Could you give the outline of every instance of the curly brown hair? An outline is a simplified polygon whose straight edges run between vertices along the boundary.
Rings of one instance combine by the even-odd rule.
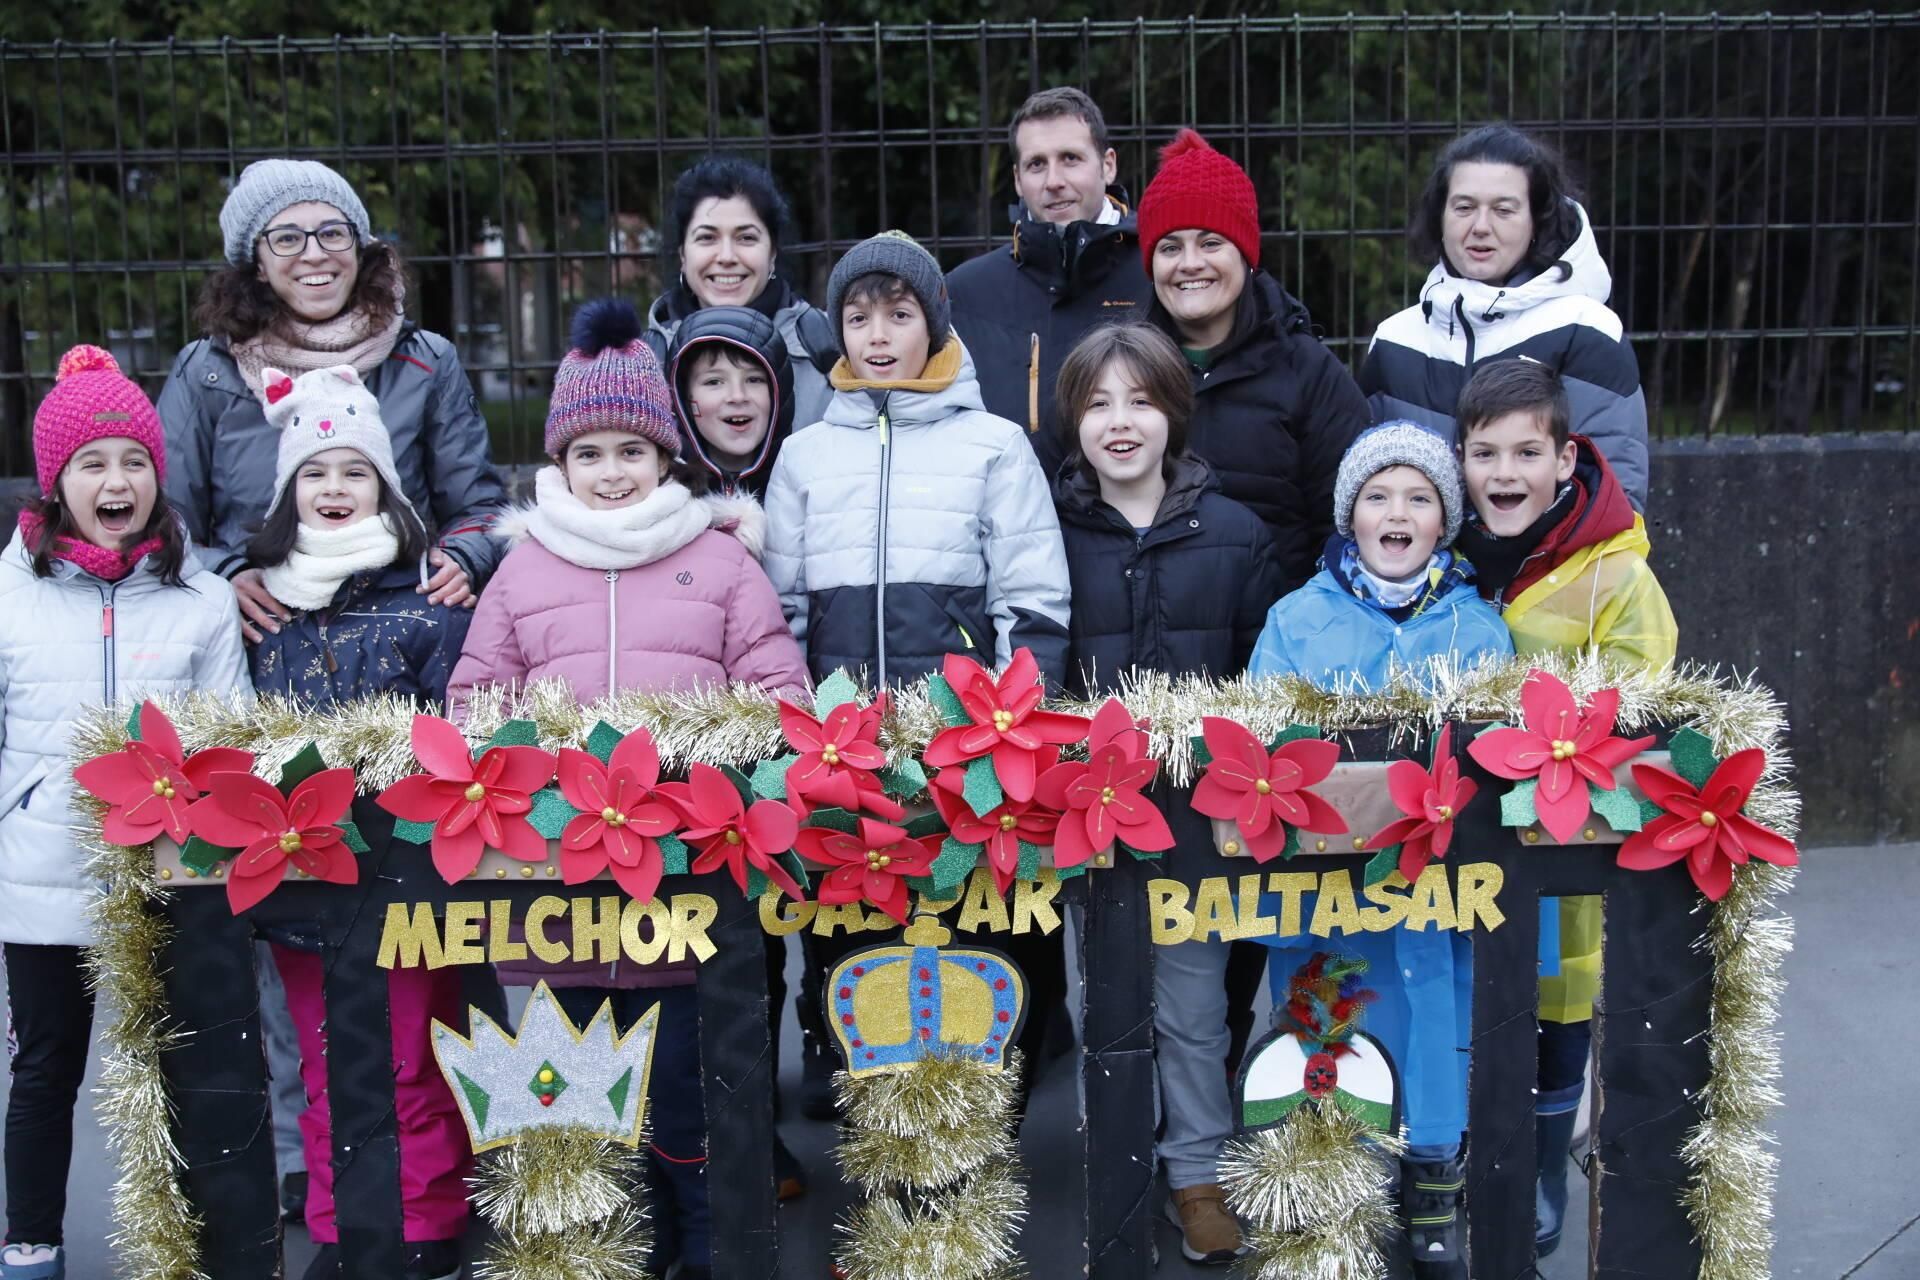
[[[201,332],[237,342],[250,340],[289,314],[281,300],[262,277],[257,262],[244,265],[227,265],[211,274],[204,283],[192,318]],[[374,332],[385,328],[404,307],[405,264],[396,246],[376,239],[358,245],[358,274],[345,309],[366,312]]]

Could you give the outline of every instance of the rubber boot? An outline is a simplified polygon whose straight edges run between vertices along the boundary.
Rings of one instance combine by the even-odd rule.
[[[1577,1107],[1555,1113],[1536,1115],[1536,1149],[1537,1171],[1536,1196],[1536,1257],[1545,1259],[1559,1247],[1568,1200],[1568,1173],[1572,1137],[1578,1114]]]

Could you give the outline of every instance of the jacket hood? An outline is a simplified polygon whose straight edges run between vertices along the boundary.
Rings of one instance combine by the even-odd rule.
[[[674,394],[687,454],[720,482],[738,484],[769,475],[785,437],[791,434],[794,408],[792,369],[787,347],[773,319],[751,308],[724,307],[698,309],[678,326],[668,350],[667,375]],[[763,370],[774,393],[769,429],[757,453],[748,466],[732,472],[716,462],[697,426],[687,388],[691,349],[700,344],[718,344],[752,358]]]
[[[1559,297],[1584,297],[1604,305],[1612,293],[1612,276],[1600,253],[1586,210],[1576,202],[1571,202],[1579,215],[1580,229],[1572,244],[1556,263],[1526,281],[1502,286],[1455,275],[1444,258],[1432,269],[1421,291],[1421,305],[1429,323],[1448,325],[1457,306],[1474,323],[1491,323]]]
[[[1120,518],[1101,499],[1097,475],[1087,466],[1076,466],[1071,456],[1061,467],[1054,481],[1055,501],[1062,516],[1084,526],[1098,528],[1111,526]],[[1210,466],[1196,455],[1189,454],[1175,460],[1173,473],[1154,518],[1154,527],[1184,516],[1196,506],[1205,494],[1222,490],[1219,478]]]
[[[1124,256],[1137,254],[1137,221],[1124,188],[1114,183],[1107,188],[1108,207],[1120,215],[1115,223],[1081,220],[1059,226],[1034,216],[1021,201],[1009,207],[1013,228],[1008,250],[1017,268],[1072,299],[1107,277]]]
[[[647,310],[646,319],[648,329],[661,335],[670,343],[683,322],[707,309],[684,283],[677,281],[656,298]],[[807,305],[794,291],[790,283],[776,272],[747,307],[777,321],[783,312]]]
[[[891,424],[901,426],[930,424],[966,411],[985,412],[973,358],[956,331],[940,351],[932,356],[920,378],[893,382],[871,382],[855,378],[845,356],[836,363],[830,381],[836,392],[828,407],[825,421],[837,426],[876,427],[882,400]]]

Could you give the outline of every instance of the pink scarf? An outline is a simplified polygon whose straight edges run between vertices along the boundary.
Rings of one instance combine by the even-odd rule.
[[[68,560],[95,577],[108,582],[117,582],[129,575],[142,558],[159,550],[162,544],[160,538],[151,538],[123,551],[108,549],[80,540],[62,537],[52,551],[54,558]],[[24,510],[18,516],[18,525],[30,557],[41,546],[44,521],[39,514]]]
[[[391,322],[376,330],[364,310],[348,310],[329,320],[313,323],[283,318],[248,340],[233,342],[229,348],[246,385],[257,395],[262,394],[264,370],[271,367],[295,377],[313,370],[348,364],[366,379],[387,360],[398,340],[404,320],[404,294],[396,290],[396,310]]]

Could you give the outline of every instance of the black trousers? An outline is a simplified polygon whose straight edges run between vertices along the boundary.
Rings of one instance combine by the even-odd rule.
[[[8,1000],[11,1083],[5,1127],[4,1151],[9,1243],[62,1245],[76,1096],[86,1074],[94,1002],[84,980],[80,947],[7,943],[4,947]]]

